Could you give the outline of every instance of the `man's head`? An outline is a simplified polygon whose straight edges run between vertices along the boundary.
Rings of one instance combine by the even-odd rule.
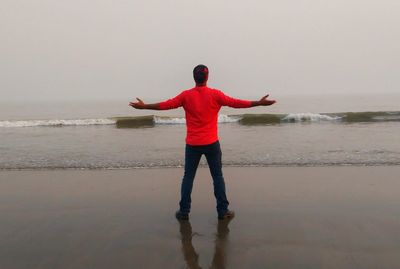
[[[193,76],[196,83],[197,84],[204,84],[207,82],[208,78],[209,71],[207,66],[200,64],[195,67],[193,71]]]

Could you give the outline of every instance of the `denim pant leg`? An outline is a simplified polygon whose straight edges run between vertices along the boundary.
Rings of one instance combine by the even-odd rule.
[[[227,212],[229,203],[227,199],[226,194],[225,185],[222,170],[222,154],[218,140],[216,143],[209,145],[209,149],[205,153],[208,164],[213,180],[214,190],[214,194],[217,201],[217,211],[219,215],[223,215]]]
[[[179,204],[180,206],[180,211],[183,213],[189,213],[191,206],[191,195],[193,184],[194,179],[196,174],[197,168],[202,155],[202,152],[198,150],[194,147],[186,144],[185,155],[185,159],[184,176],[182,180],[181,189],[181,200]]]

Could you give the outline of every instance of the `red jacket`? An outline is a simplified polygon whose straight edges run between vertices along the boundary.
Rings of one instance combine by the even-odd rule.
[[[235,108],[246,108],[251,107],[252,102],[250,101],[237,99],[225,95],[222,91],[204,86],[197,86],[193,88],[182,92],[176,97],[160,103],[159,108],[161,110],[173,109],[183,106],[184,110],[185,110],[187,130],[186,143],[190,145],[206,145],[214,143],[218,140],[217,122],[218,118],[218,112],[222,106],[227,106]]]

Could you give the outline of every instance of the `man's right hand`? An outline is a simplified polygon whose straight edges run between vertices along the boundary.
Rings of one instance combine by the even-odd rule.
[[[137,109],[145,109],[145,103],[141,100],[142,99],[136,98],[138,102],[131,102],[130,101],[129,106],[131,106]]]
[[[130,102],[129,105],[137,109],[147,109],[156,110],[160,110],[160,103],[149,104],[145,104],[141,99],[137,98],[136,98],[138,102]]]
[[[267,95],[263,97],[258,101],[253,101],[252,106],[269,106],[277,102],[274,100],[269,100],[267,99],[269,95]]]

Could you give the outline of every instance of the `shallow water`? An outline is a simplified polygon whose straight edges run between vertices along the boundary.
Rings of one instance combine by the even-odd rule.
[[[19,128],[0,128],[1,142],[0,169],[48,168],[124,168],[147,167],[178,167],[183,165],[185,125],[163,125],[152,128],[119,129],[114,126],[105,125],[101,126],[41,127]],[[353,124],[309,123],[245,126],[234,123],[220,124],[219,128],[224,164],[234,166],[267,166],[276,165],[281,166],[304,165],[311,166],[330,165],[400,165],[400,122],[386,122],[384,123],[359,123]]]
[[[221,112],[219,131],[220,140],[223,151],[223,164],[233,166],[275,166],[389,165],[400,165],[400,128],[399,95],[387,96],[312,96],[282,97],[276,106],[241,110],[223,108]],[[100,104],[78,102],[71,104],[28,105],[25,109],[14,104],[1,107],[0,134],[0,169],[85,168],[102,168],[109,169],[147,167],[178,167],[183,165],[184,140],[186,131],[181,109],[168,111],[157,111],[141,128],[118,128],[114,116],[129,116],[152,115],[153,111],[132,110],[125,104],[120,103]],[[244,113],[269,113],[269,115],[243,115]],[[242,114],[238,117],[226,117],[234,114]],[[344,114],[339,112],[358,112]],[[378,112],[371,114],[366,111]]]

